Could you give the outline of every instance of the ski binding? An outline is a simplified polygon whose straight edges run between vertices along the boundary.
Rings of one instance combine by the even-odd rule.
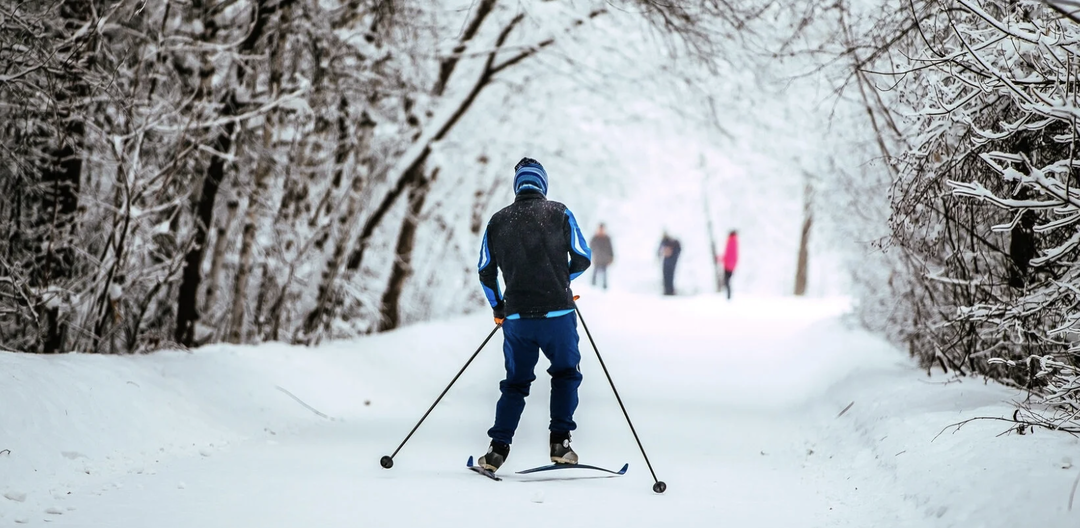
[[[474,460],[472,456],[470,456],[467,462],[467,468],[479,474],[489,478],[496,481],[500,481],[503,479],[497,476],[491,471],[481,466],[474,465]]]

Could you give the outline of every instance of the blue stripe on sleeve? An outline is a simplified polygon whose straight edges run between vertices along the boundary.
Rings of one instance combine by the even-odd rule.
[[[565,209],[565,213],[568,217],[571,229],[571,248],[578,254],[590,260],[591,260],[591,249],[589,248],[585,238],[579,227],[575,217],[569,209]]]
[[[486,229],[483,238],[482,243],[478,265],[478,270],[482,270],[490,264],[491,260],[490,252],[488,246],[488,242],[487,231]]]
[[[499,296],[496,292],[491,290],[488,286],[482,284],[483,289],[486,297],[491,307],[494,308],[498,303]]]

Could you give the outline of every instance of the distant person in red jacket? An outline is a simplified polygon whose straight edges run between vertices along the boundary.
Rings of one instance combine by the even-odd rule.
[[[723,264],[724,270],[724,287],[726,291],[727,298],[731,300],[731,289],[730,282],[738,261],[738,245],[737,232],[733,230],[729,232],[724,253],[724,254],[717,259]]]

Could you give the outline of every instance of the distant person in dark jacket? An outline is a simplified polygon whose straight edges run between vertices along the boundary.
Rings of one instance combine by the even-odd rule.
[[[592,285],[596,286],[598,274],[602,276],[602,287],[606,290],[608,286],[607,277],[607,267],[612,264],[614,259],[612,243],[605,230],[605,224],[599,224],[596,234],[592,238],[589,244],[592,251],[592,264],[594,271],[592,277]]]
[[[550,361],[551,389],[549,437],[551,462],[577,464],[578,456],[570,447],[570,434],[576,427],[573,416],[578,404],[578,388],[582,379],[575,307],[570,281],[579,276],[590,266],[591,252],[573,214],[564,204],[547,200],[548,178],[545,169],[535,159],[525,158],[516,165],[514,183],[515,201],[491,217],[484,234],[478,266],[480,281],[497,323],[503,329],[506,378],[500,384],[501,396],[496,407],[494,426],[487,432],[491,440],[487,453],[478,459],[479,466],[496,471],[505,461],[535,376],[534,371],[541,350]],[[497,278],[501,269],[506,290],[502,293]]]
[[[662,258],[662,263],[664,290],[664,295],[675,295],[674,278],[675,270],[678,259],[681,252],[681,246],[678,240],[670,236],[665,232],[662,238],[658,251],[658,256]]]
[[[726,291],[727,299],[731,300],[731,279],[738,261],[738,239],[736,230],[730,231],[727,241],[724,254],[717,259],[723,263],[724,273],[724,287]]]

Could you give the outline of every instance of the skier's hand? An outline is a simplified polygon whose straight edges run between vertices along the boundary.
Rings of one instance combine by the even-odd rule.
[[[506,318],[504,304],[501,300],[493,309],[493,317],[496,324],[501,326]]]

